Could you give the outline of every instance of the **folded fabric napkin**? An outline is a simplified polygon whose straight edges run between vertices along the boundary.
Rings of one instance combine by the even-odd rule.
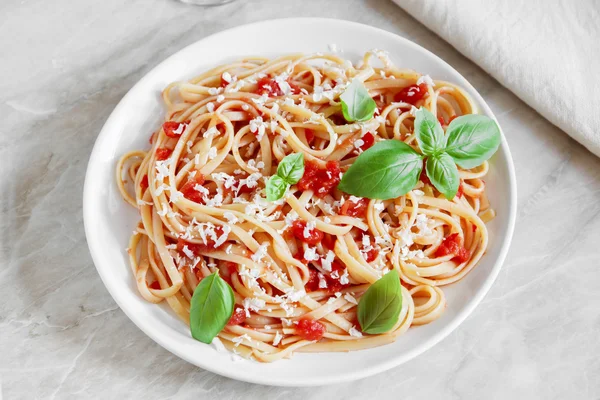
[[[485,1],[477,0],[393,0],[402,8],[477,64],[547,119],[585,146],[596,155],[600,157],[600,0],[522,0]]]

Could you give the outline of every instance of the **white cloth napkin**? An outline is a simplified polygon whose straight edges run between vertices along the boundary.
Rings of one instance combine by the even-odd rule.
[[[585,146],[596,155],[600,157],[600,1],[595,0],[393,0],[402,8],[477,64],[547,119]]]

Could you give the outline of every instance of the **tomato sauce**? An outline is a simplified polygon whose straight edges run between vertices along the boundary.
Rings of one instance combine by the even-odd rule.
[[[232,326],[239,325],[245,322],[247,318],[246,313],[246,311],[241,307],[236,307],[232,315],[227,324],[227,325]]]
[[[291,231],[297,239],[306,243],[310,245],[316,245],[323,239],[324,233],[316,229],[309,229],[307,233],[308,233],[308,237],[305,237],[304,233],[306,226],[306,221],[296,220],[292,224]]]
[[[162,161],[167,159],[171,155],[173,150],[172,149],[164,148],[157,148],[156,151],[156,160],[158,161]]]
[[[144,175],[140,182],[140,187],[143,194],[145,191],[149,186],[149,184],[148,175]]]
[[[360,148],[363,152],[364,151],[368,149],[373,146],[374,142],[374,136],[372,133],[368,132],[361,138],[363,141],[364,142],[362,146],[360,146]]]
[[[436,251],[435,256],[438,257],[446,256],[447,255],[452,254],[455,256],[451,260],[461,263],[468,261],[471,255],[469,251],[461,245],[460,240],[458,233],[453,233],[444,239]]]
[[[364,217],[366,211],[368,207],[369,200],[365,198],[361,198],[360,200],[356,202],[349,200],[345,201],[340,210],[340,214],[349,216],[354,217]]]
[[[166,135],[167,136],[171,138],[177,138],[184,132],[186,128],[186,124],[179,123],[179,122],[172,121],[168,121],[164,123],[163,124],[163,129]],[[180,132],[176,133],[179,129],[180,125],[183,125]]]
[[[424,98],[427,93],[427,85],[423,83],[419,85],[412,85],[404,88],[397,93],[394,97],[394,102],[404,102],[415,105],[418,101]]]
[[[302,190],[312,190],[317,197],[323,197],[330,193],[338,184],[340,181],[340,172],[341,172],[338,161],[328,161],[324,169],[320,168],[318,164],[311,160],[305,160],[305,169],[303,177],[300,180],[297,185]]]
[[[180,189],[180,191],[183,195],[187,199],[200,204],[204,204],[203,196],[200,192],[196,190],[195,186],[204,184],[205,180],[202,174],[196,173],[195,177],[188,177],[187,181]]]
[[[305,318],[299,320],[297,325],[296,330],[299,335],[306,340],[315,341],[321,339],[326,331],[325,325],[319,321]]]

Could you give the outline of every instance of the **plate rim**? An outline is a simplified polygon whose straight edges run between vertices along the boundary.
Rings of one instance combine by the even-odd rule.
[[[86,241],[95,267],[104,285],[113,299],[129,319],[146,335],[162,347],[178,357],[198,367],[219,375],[246,382],[266,385],[291,387],[314,386],[346,382],[368,377],[400,365],[416,357],[434,346],[453,332],[473,311],[481,302],[495,281],[504,263],[513,237],[517,210],[517,186],[514,164],[507,140],[496,117],[482,96],[463,75],[440,57],[426,48],[398,34],[366,24],[341,19],[314,17],[293,17],[272,19],[245,24],[219,31],[204,37],[176,51],[153,67],[129,89],[107,118],[94,143],[87,166],[83,188],[83,218]],[[501,146],[505,157],[510,193],[508,204],[509,211],[506,235],[501,238],[502,242],[498,255],[488,275],[469,303],[451,320],[430,338],[413,349],[380,362],[376,365],[347,373],[316,378],[293,378],[273,380],[262,376],[250,376],[243,373],[243,368],[232,369],[225,366],[218,368],[210,363],[200,366],[197,361],[173,346],[152,329],[148,329],[144,322],[128,308],[107,282],[106,270],[98,266],[103,263],[96,237],[92,232],[93,209],[91,207],[92,185],[90,177],[99,164],[100,149],[105,138],[107,129],[118,116],[136,89],[144,84],[154,72],[190,48],[222,34],[240,31],[262,25],[275,24],[284,22],[290,24],[307,22],[343,24],[350,29],[367,29],[379,34],[390,37],[431,56],[446,68],[461,77],[466,85],[476,96],[477,102],[484,112],[495,120],[500,128],[502,136]]]

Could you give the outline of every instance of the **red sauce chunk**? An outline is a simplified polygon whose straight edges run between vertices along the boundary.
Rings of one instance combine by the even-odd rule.
[[[326,331],[326,328],[324,324],[318,321],[306,318],[299,320],[296,329],[297,333],[305,340],[313,341],[320,340],[323,336]]]
[[[315,268],[311,267],[309,267],[309,279],[305,285],[305,289],[309,292],[311,292],[319,290],[319,281],[318,272]]]
[[[305,170],[303,176],[297,185],[302,190],[312,190],[317,197],[323,197],[330,193],[338,184],[340,180],[340,172],[339,163],[336,161],[328,161],[324,169],[320,168],[317,162],[310,160],[305,160]]]
[[[363,151],[364,151],[368,149],[373,146],[374,142],[374,136],[372,133],[368,132],[361,138],[363,140],[364,144],[359,148]]]
[[[180,191],[183,195],[187,199],[197,203],[204,204],[203,194],[196,189],[196,185],[203,185],[205,180],[202,174],[196,173],[195,177],[188,177],[187,181],[180,189]]]
[[[310,245],[316,245],[323,239],[324,233],[316,229],[310,229],[306,230],[306,221],[296,220],[292,224],[292,232],[297,239],[306,243]],[[307,233],[307,235],[304,234]]]
[[[426,170],[426,159],[424,159],[423,164],[423,165],[419,180],[420,179],[424,184],[430,184],[431,186],[431,182],[427,175]]]
[[[337,276],[338,278],[335,278],[330,275],[325,276],[327,284],[327,288],[330,293],[338,292],[350,284],[342,284],[339,280],[339,277],[341,277],[345,270],[345,266],[341,263],[337,261],[332,261],[332,269],[331,273]]]
[[[162,161],[167,159],[171,155],[173,150],[166,148],[157,148],[156,151],[156,160],[158,161]]]
[[[236,307],[230,319],[227,324],[227,325],[232,326],[239,325],[245,322],[247,317],[246,315],[246,311],[241,307]]]
[[[167,136],[171,138],[177,138],[184,132],[186,128],[186,124],[179,123],[179,122],[172,121],[168,121],[164,123],[163,124],[163,129],[166,135]]]
[[[140,182],[140,187],[143,194],[148,187],[149,187],[149,183],[148,176],[146,175],[144,175]]]
[[[369,263],[375,260],[379,254],[379,249],[375,248],[373,248],[363,253],[365,257],[365,261]]]
[[[350,200],[346,200],[342,206],[340,210],[341,215],[345,215],[353,217],[363,217],[368,207],[369,200],[365,198],[361,198],[359,201],[355,202]]]
[[[440,257],[452,254],[456,256],[451,259],[459,263],[463,263],[469,260],[470,256],[470,252],[465,248],[461,245],[460,240],[458,233],[453,233],[444,239],[436,251],[435,256]]]
[[[394,102],[405,102],[411,104],[415,104],[420,100],[424,98],[427,93],[427,85],[423,83],[419,85],[412,85],[404,88],[400,91],[394,96]]]
[[[457,192],[455,196],[459,198],[461,198],[463,195],[463,186],[462,181],[461,181],[458,188]]]
[[[158,281],[156,281],[152,282],[149,286],[149,288],[157,290],[160,290],[161,289],[160,284]]]
[[[305,129],[305,134],[306,140],[308,145],[310,145],[314,139],[315,135],[314,136],[314,131],[311,129]]]
[[[265,94],[270,97],[279,96],[284,95],[276,81],[270,76],[266,76],[258,80],[257,85],[257,89],[255,93],[261,95]]]

